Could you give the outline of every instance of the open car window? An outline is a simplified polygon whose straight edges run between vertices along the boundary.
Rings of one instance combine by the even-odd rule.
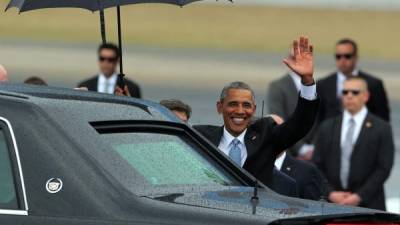
[[[138,132],[124,132],[122,133],[104,133],[99,135],[105,146],[102,146],[103,152],[96,157],[103,157],[101,164],[109,173],[128,189],[134,193],[139,195],[144,192],[157,189],[158,190],[165,188],[170,190],[176,187],[195,186],[201,187],[208,186],[237,186],[242,184],[227,171],[221,167],[218,163],[205,153],[206,151],[183,132],[178,134],[174,133]]]
[[[119,154],[132,168],[145,178],[148,183],[152,185],[195,185],[212,184],[229,185],[233,184],[231,179],[197,151],[195,150],[195,146],[189,144],[177,136],[164,134],[146,133],[131,133],[127,134],[108,134],[105,138],[109,139],[113,150]],[[111,140],[119,140],[113,143]]]

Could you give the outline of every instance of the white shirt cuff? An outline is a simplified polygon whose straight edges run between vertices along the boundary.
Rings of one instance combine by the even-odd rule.
[[[310,100],[315,100],[317,97],[316,88],[316,84],[314,84],[310,86],[306,86],[302,84],[300,88],[300,95],[302,98],[312,101]]]

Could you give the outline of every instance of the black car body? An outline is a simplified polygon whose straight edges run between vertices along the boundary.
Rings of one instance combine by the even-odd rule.
[[[399,215],[367,209],[342,206],[281,196],[261,185],[257,190],[258,201],[255,197],[254,178],[234,164],[189,126],[181,123],[167,110],[156,103],[132,98],[57,88],[16,85],[0,85],[0,225],[7,225],[66,225],[169,224],[247,224],[322,224],[345,223],[350,224],[365,223],[394,224],[400,221]]]

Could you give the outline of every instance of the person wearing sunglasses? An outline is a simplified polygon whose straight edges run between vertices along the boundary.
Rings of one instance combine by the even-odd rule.
[[[349,78],[344,82],[341,97],[344,111],[341,115],[328,119],[322,123],[318,132],[313,160],[317,166],[323,173],[328,181],[328,199],[332,202],[343,205],[348,205],[365,207],[374,209],[385,210],[385,203],[384,184],[390,174],[393,165],[394,151],[394,143],[390,124],[372,113],[367,109],[366,105],[370,96],[368,89],[367,82],[359,76]]]
[[[383,81],[363,71],[358,69],[357,65],[359,57],[358,52],[358,45],[354,40],[346,38],[340,40],[336,43],[334,59],[336,60],[336,65],[337,71],[318,81],[317,82],[317,91],[321,99],[321,103],[319,111],[319,115],[316,123],[313,129],[307,137],[307,142],[311,143],[315,143],[315,133],[322,122],[329,118],[339,115],[343,112],[343,108],[341,100],[343,85],[346,79],[353,77],[359,77],[365,80],[368,86],[369,95],[369,99],[366,106],[371,113],[387,121],[390,121],[390,111],[389,104]],[[299,158],[307,160],[311,159],[313,152],[313,147],[309,147],[311,148],[301,149],[305,151],[299,151]]]
[[[80,83],[77,87],[85,87],[90,91],[94,91],[102,93],[115,94],[117,89],[117,82],[118,74],[117,69],[119,61],[119,51],[118,47],[114,44],[110,43],[105,43],[100,45],[98,49],[98,60],[100,72],[95,76],[91,78]],[[126,87],[124,88],[129,96],[139,98],[141,97],[141,93],[139,85],[129,79],[125,78]]]
[[[368,84],[370,96],[366,105],[369,111],[373,113],[377,116],[387,121],[390,121],[390,113],[389,104],[383,82],[379,79],[361,70],[357,67],[358,59],[359,59],[357,43],[353,40],[349,39],[343,39],[338,41],[336,45],[334,58],[336,62],[337,71],[317,82],[318,92],[321,98],[320,121],[322,121],[330,117],[338,115],[342,112],[342,106],[340,101],[341,95],[342,97],[343,84],[346,79],[350,77],[357,76],[363,78]]]

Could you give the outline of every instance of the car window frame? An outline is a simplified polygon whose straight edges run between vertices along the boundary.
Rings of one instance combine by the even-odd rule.
[[[199,133],[188,125],[183,123],[179,123],[167,121],[138,120],[137,120],[125,120],[121,121],[102,121],[90,122],[91,126],[100,134],[111,133],[119,133],[140,132],[160,133],[176,135],[178,133],[184,134],[188,138],[194,142],[200,148],[204,151],[203,153],[212,159],[223,169],[227,171],[236,179],[240,182],[248,186],[252,186],[257,181],[254,177],[242,168],[238,166],[234,163],[217,148],[210,141],[206,139]],[[159,131],[154,132],[155,128]]]
[[[4,133],[6,140],[9,154],[10,158],[14,181],[17,198],[20,209],[6,209],[0,208],[0,215],[16,215],[27,216],[29,208],[28,205],[25,184],[20,157],[19,151],[16,140],[13,128],[9,120],[4,117],[0,116],[0,126]]]

